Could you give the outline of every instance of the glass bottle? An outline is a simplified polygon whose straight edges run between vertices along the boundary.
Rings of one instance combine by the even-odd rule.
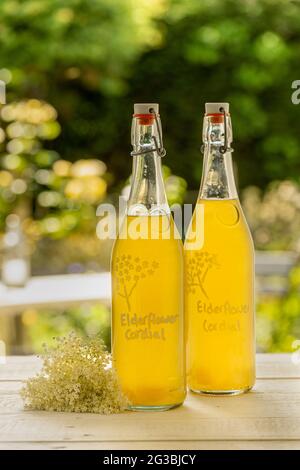
[[[165,410],[177,406],[183,402],[186,394],[185,379],[185,358],[183,306],[183,246],[172,217],[166,197],[162,175],[161,158],[164,154],[162,143],[161,127],[157,104],[135,104],[132,123],[133,169],[131,189],[127,206],[127,211],[113,248],[111,265],[112,281],[112,350],[113,362],[118,374],[122,388],[130,401],[130,408],[136,410]]]
[[[21,287],[25,286],[30,276],[30,263],[28,247],[22,229],[20,217],[16,214],[10,214],[6,219],[6,224],[5,233],[3,241],[3,250],[2,271],[1,275],[2,281],[7,287]]]
[[[247,391],[253,386],[255,379],[255,333],[254,274],[254,251],[252,239],[238,197],[234,180],[231,155],[232,130],[228,103],[207,103],[203,126],[204,158],[201,186],[195,209],[187,234],[184,247],[185,257],[185,304],[187,324],[187,368],[188,386],[192,391],[213,394],[237,394]]]

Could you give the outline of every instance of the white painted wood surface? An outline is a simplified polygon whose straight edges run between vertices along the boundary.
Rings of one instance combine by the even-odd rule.
[[[128,412],[120,415],[104,416],[92,414],[77,414],[24,411],[18,392],[21,386],[21,381],[39,371],[40,361],[33,357],[8,357],[6,365],[0,365],[0,449],[300,449],[300,364],[293,363],[291,356],[283,354],[262,354],[257,356],[257,382],[253,391],[245,395],[234,397],[209,397],[190,394],[182,407],[166,412]]]
[[[62,275],[40,276],[32,277],[24,288],[8,288],[0,283],[0,314],[18,313],[22,312],[25,308],[57,307],[62,308],[79,305],[83,303],[94,303],[96,302],[109,303],[110,299],[110,273],[88,273],[84,274],[72,274]]]
[[[15,314],[22,313],[23,309],[30,308],[56,307],[62,308],[79,305],[84,302],[89,303],[101,302],[107,304],[110,302],[110,276],[109,272],[99,273],[69,274],[65,275],[36,276],[31,278],[25,287],[21,288],[7,288],[0,281],[0,314]],[[296,263],[297,257],[296,253],[289,252],[256,252],[256,260],[257,288],[258,292],[272,293],[280,295],[284,293],[286,289],[285,285],[281,286],[268,280],[271,275],[282,276],[286,276],[291,268]]]

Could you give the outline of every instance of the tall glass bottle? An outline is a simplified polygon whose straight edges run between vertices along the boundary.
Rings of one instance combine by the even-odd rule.
[[[185,381],[185,357],[183,308],[183,246],[171,215],[165,192],[161,167],[161,158],[164,154],[162,143],[161,127],[157,104],[135,104],[132,126],[133,168],[131,190],[127,206],[127,212],[113,249],[111,266],[112,278],[112,348],[113,362],[116,369],[124,392],[131,402],[131,409],[165,410],[181,404],[184,400],[186,392]]]
[[[253,386],[255,379],[255,339],[254,324],[255,320],[254,289],[254,251],[252,239],[238,197],[234,180],[231,155],[232,130],[228,103],[207,103],[203,126],[204,158],[203,171],[200,191],[196,206],[187,234],[185,244],[185,303],[187,323],[187,366],[188,386],[193,391],[214,394],[237,394],[248,390]]]

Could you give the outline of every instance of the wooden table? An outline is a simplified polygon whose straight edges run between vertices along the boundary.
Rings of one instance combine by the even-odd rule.
[[[300,363],[289,355],[279,354],[258,354],[257,359],[257,382],[253,391],[245,395],[233,397],[211,397],[189,394],[184,406],[167,412],[129,412],[118,415],[105,416],[92,414],[80,414],[24,411],[18,392],[21,385],[21,381],[34,374],[40,367],[39,361],[33,357],[8,357],[6,365],[0,365],[0,449],[185,449],[300,449]]]

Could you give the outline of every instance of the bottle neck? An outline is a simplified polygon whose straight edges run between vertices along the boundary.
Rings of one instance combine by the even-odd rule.
[[[226,121],[224,124],[224,118],[222,114],[204,116],[203,132],[204,152],[203,170],[199,196],[200,199],[236,199],[238,198],[233,171],[231,154],[232,150],[230,147],[232,140],[232,133],[230,115],[226,116]],[[225,143],[225,133],[227,136],[227,140]]]
[[[133,117],[132,128],[133,162],[131,189],[129,199],[127,203],[127,211],[128,215],[156,215],[165,214],[170,212],[165,191],[162,173],[161,162],[161,158],[157,152],[157,146],[160,145],[160,138],[155,119],[153,115],[137,115]],[[157,117],[158,125],[160,125],[159,117]]]

